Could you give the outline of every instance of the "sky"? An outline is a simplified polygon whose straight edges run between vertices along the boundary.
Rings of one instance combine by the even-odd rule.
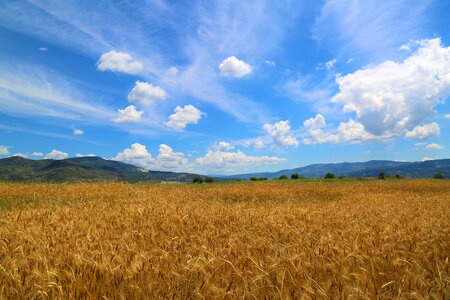
[[[58,159],[93,155],[133,164],[152,170],[185,171],[206,174],[231,174],[288,169],[315,163],[351,162],[383,159],[405,161],[450,158],[450,0],[375,0],[185,1],[144,0],[140,1],[17,1],[0,1],[0,157],[21,156],[31,159]]]

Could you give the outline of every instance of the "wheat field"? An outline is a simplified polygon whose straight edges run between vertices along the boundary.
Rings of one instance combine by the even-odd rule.
[[[343,182],[282,182],[276,181],[264,182],[191,185],[129,184],[122,183],[72,184],[0,184],[0,299],[76,299],[80,298],[95,299],[278,299],[450,299],[450,182],[443,180],[399,180],[395,181]]]

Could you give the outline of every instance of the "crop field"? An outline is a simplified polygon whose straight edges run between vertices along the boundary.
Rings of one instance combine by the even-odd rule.
[[[343,181],[326,182],[281,181],[174,185],[105,183],[87,184],[0,184],[0,299],[32,298],[147,299],[159,298],[170,299],[277,299],[398,299],[450,299],[450,180]]]

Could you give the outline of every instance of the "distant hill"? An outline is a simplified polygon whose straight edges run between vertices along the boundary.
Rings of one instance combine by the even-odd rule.
[[[29,182],[59,182],[82,181],[125,181],[129,182],[148,181],[177,181],[184,182],[191,181],[197,174],[154,171],[150,171],[128,164],[116,161],[108,160],[98,157],[90,157],[72,158],[61,160],[43,159],[45,160],[31,160],[20,157],[8,157],[10,158],[0,159],[0,181]]]
[[[270,179],[277,178],[282,175],[289,176],[295,172],[305,177],[318,178],[322,178],[326,173],[330,172],[338,176],[343,175],[349,177],[373,177],[377,176],[384,171],[387,175],[394,176],[398,174],[405,177],[416,178],[430,178],[438,172],[442,173],[445,177],[450,179],[450,159],[440,159],[420,162],[404,162],[381,160],[374,160],[366,162],[362,162],[350,163],[346,162],[342,163],[316,164],[310,165],[303,167],[272,172],[252,173],[227,176],[227,178],[248,179],[251,177],[265,177]]]

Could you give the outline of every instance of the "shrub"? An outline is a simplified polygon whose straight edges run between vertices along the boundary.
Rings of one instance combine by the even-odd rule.
[[[213,183],[214,181],[215,180],[211,177],[206,177],[204,181],[206,182],[204,183]]]
[[[345,179],[348,178],[344,175],[341,175],[337,178],[340,179]]]
[[[293,180],[298,179],[299,179],[300,175],[299,177],[299,174],[295,173],[291,175],[291,179],[295,179]]]
[[[288,176],[286,175],[282,175],[277,179],[282,180],[287,180],[288,178]]]
[[[250,180],[253,181],[257,181],[257,178],[255,177],[251,177]]]
[[[335,177],[335,175],[334,174],[329,172],[330,173],[328,173],[323,177],[326,179],[334,179]]]
[[[383,180],[387,179],[386,178],[386,176],[384,172],[381,172],[378,177],[378,179]]]
[[[404,177],[399,174],[396,174],[395,177],[397,179],[403,179]]]
[[[203,181],[202,177],[198,176],[194,177],[194,178],[192,182],[194,183],[198,183],[199,184],[203,183]]]
[[[437,173],[432,177],[435,179],[445,179],[444,175],[441,173]]]

